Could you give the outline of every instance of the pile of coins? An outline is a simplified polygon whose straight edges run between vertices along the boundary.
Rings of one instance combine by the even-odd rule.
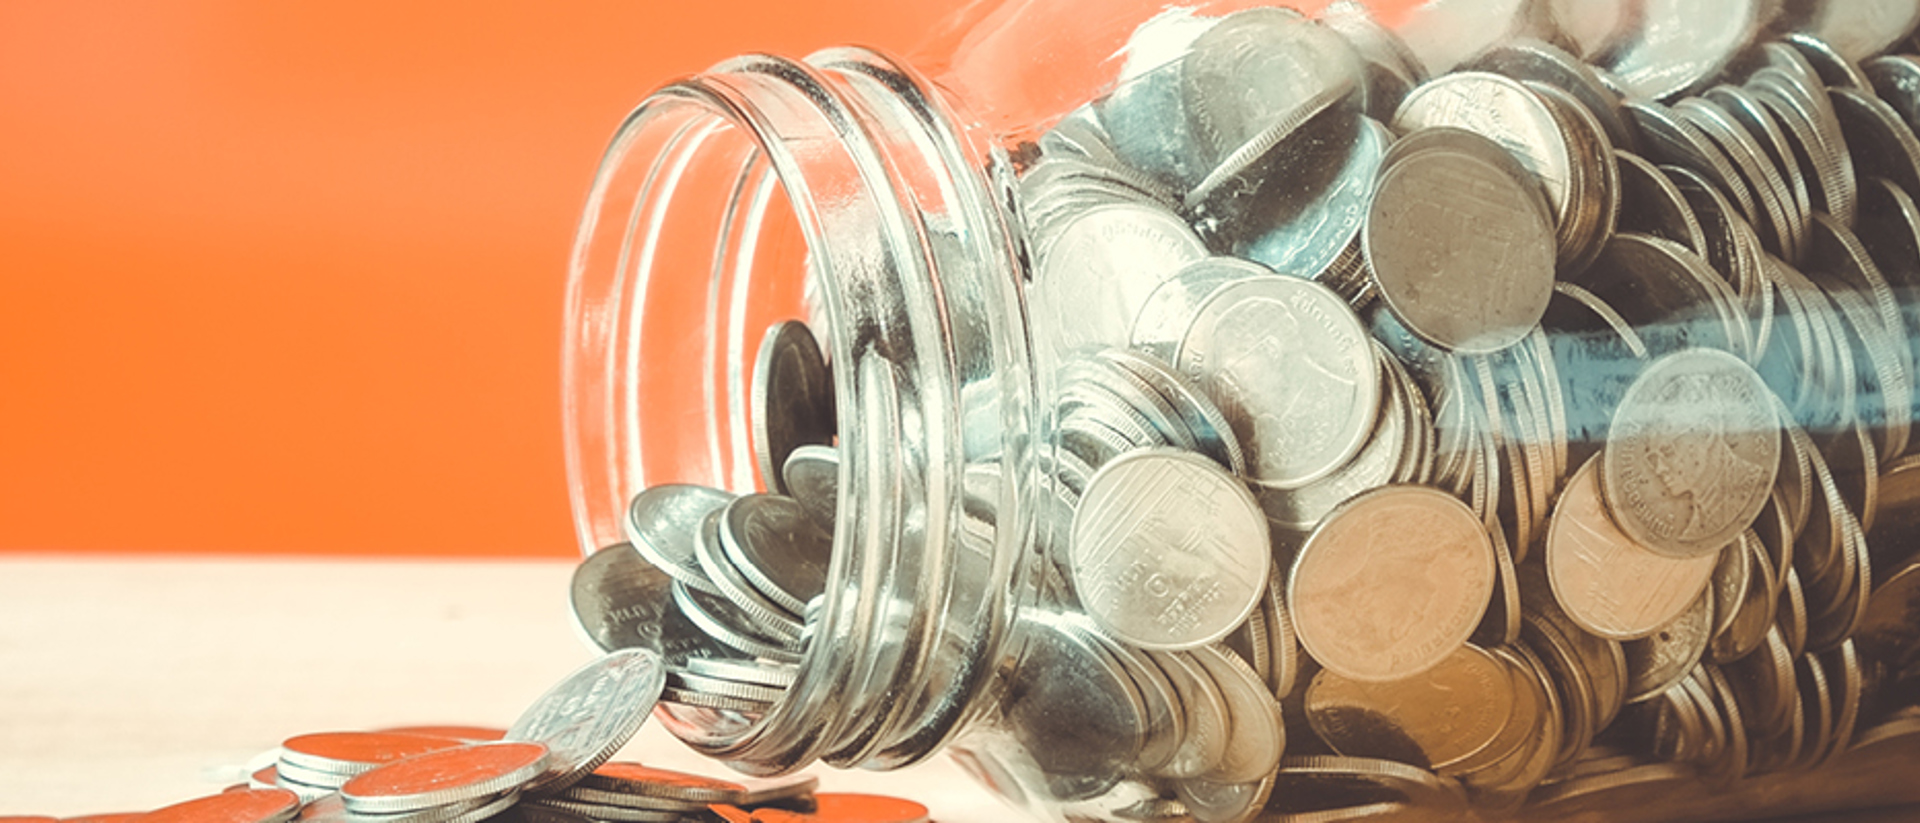
[[[815,793],[818,780],[808,777],[726,781],[625,762],[607,762],[630,740],[668,686],[659,655],[646,649],[629,649],[612,652],[578,670],[536,701],[510,728],[428,726],[297,735],[263,756],[270,762],[227,791],[152,811],[67,818],[64,823],[285,823],[298,820],[319,823],[583,823],[605,821],[732,823],[928,823],[927,808],[911,801],[874,795]],[[54,817],[0,817],[4,823],[57,823]]]
[[[961,511],[948,521],[963,547],[990,547],[1005,489],[1036,488],[1041,513],[1008,644],[992,649],[990,698],[951,750],[1000,793],[1069,819],[1239,821],[1261,813],[1329,819],[1413,811],[1564,815],[1670,789],[1697,796],[1765,774],[1805,772],[1853,752],[1911,743],[1920,732],[1920,459],[1911,440],[1920,358],[1920,57],[1897,52],[1920,18],[1916,4],[1435,2],[1393,32],[1347,1],[1314,18],[1275,7],[1210,18],[1169,10],[1136,31],[1115,88],[1014,151],[1033,359],[1045,411],[1035,424],[1040,478],[1015,484],[996,443],[966,442]],[[881,433],[840,430],[834,369],[808,327],[791,320],[766,331],[751,382],[753,446],[764,494],[658,485],[630,500],[626,543],[590,556],[573,581],[580,628],[601,648],[660,648],[669,673],[662,718],[686,741],[717,754],[773,712],[822,651],[812,646],[825,602],[862,596],[833,550],[844,479],[839,453]],[[873,620],[906,619],[892,610],[940,606],[874,603]],[[992,417],[961,395],[961,419]]]

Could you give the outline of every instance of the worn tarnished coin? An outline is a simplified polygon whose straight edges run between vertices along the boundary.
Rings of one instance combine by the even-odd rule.
[[[1696,601],[1713,575],[1719,552],[1680,557],[1654,552],[1626,535],[1613,520],[1603,502],[1598,469],[1605,456],[1596,456],[1574,473],[1553,512],[1546,543],[1546,564],[1554,596],[1575,624],[1601,637],[1624,641],[1646,637],[1672,622]]]
[[[1556,249],[1553,228],[1536,186],[1500,145],[1477,134],[1454,128],[1426,128],[1413,132],[1393,148],[1375,188],[1365,224],[1365,248],[1382,298],[1405,327],[1431,344],[1461,353],[1489,353],[1521,341],[1538,324],[1552,295]]]
[[[349,811],[360,813],[385,814],[413,811],[491,796],[523,786],[543,772],[549,756],[548,748],[540,743],[511,741],[483,743],[437,751],[390,763],[353,778],[342,787],[341,794]]]
[[[1358,681],[1384,681],[1410,677],[1437,665],[1467,641],[1487,609],[1495,582],[1494,549],[1479,517],[1456,498],[1427,487],[1391,486],[1358,496],[1330,514],[1299,551],[1289,580],[1288,599],[1299,639],[1310,655],[1326,668]]]
[[[666,671],[659,653],[644,649],[627,649],[613,652],[577,670],[536,700],[509,729],[506,740],[537,742],[552,752],[543,770],[526,789],[531,794],[561,791],[606,761],[637,732],[664,688]]]
[[[719,590],[707,577],[697,558],[697,542],[700,538],[700,525],[707,516],[722,509],[736,496],[721,490],[690,484],[663,484],[650,487],[635,495],[630,502],[624,526],[633,545],[647,561],[680,582],[706,592],[718,594]]]
[[[1070,553],[1074,585],[1089,615],[1115,637],[1145,649],[1189,649],[1219,640],[1245,620],[1261,597],[1270,564],[1266,520],[1243,484],[1197,453],[1169,449],[1152,449],[1125,453],[1096,472],[1074,517]]]
[[[1307,718],[1321,738],[1343,755],[1392,759],[1445,773],[1487,747],[1504,731],[1515,701],[1514,681],[1505,665],[1482,649],[1468,645],[1459,647],[1434,667],[1415,677],[1379,682],[1357,681],[1327,669],[1314,678],[1306,694]]]
[[[1651,364],[1629,389],[1616,412],[1599,471],[1608,511],[1624,533],[1655,552],[1678,558],[1712,555],[1750,526],[1767,501],[1779,465],[1780,439],[1773,395],[1750,366],[1733,355],[1707,348],[1678,351]]]
[[[1651,700],[1675,685],[1697,665],[1706,650],[1712,635],[1713,597],[1703,591],[1678,617],[1645,637],[1623,643],[1622,650],[1627,666],[1627,703],[1639,703]]]
[[[798,320],[788,320],[772,325],[762,338],[751,385],[751,433],[758,471],[766,488],[783,494],[788,492],[781,469],[790,453],[801,445],[832,445],[837,429],[833,381],[820,347],[809,328]]]
[[[1335,293],[1318,284],[1293,278],[1273,277],[1236,281],[1214,292],[1193,320],[1177,352],[1177,369],[1196,381],[1227,417],[1246,454],[1250,479],[1279,488],[1295,488],[1332,473],[1358,452],[1372,426],[1382,387],[1372,345],[1353,310]]]

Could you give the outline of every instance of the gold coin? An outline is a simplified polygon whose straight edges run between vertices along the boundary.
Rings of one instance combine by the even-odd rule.
[[[1653,634],[1679,617],[1699,596],[1713,575],[1719,552],[1678,558],[1653,552],[1623,532],[1606,511],[1599,478],[1600,457],[1591,458],[1568,483],[1550,520],[1545,553],[1549,579],[1556,601],[1580,627],[1598,636],[1618,640],[1636,639]]]

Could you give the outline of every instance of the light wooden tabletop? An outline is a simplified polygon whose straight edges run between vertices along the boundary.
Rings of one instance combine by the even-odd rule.
[[[592,657],[574,631],[566,600],[572,565],[564,562],[458,563],[36,557],[0,556],[0,814],[70,815],[150,809],[216,791],[244,779],[246,763],[296,733],[438,723],[507,726],[543,691]],[[881,792],[923,801],[945,823],[1009,819],[1010,810],[942,757],[893,774],[814,768],[825,790]],[[690,751],[652,722],[619,756],[653,765],[725,776],[725,768]]]

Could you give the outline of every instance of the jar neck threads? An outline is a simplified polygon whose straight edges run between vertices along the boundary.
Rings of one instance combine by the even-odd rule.
[[[764,717],[685,707],[662,709],[661,721],[696,749],[755,773],[783,772],[822,758],[835,765],[890,769],[937,752],[979,707],[1005,649],[1014,608],[1031,598],[1027,569],[1033,559],[1035,384],[1020,293],[1024,257],[1010,215],[1012,171],[997,146],[911,71],[872,51],[835,48],[798,62],[767,56],[743,56],[653,93],[622,125],[601,165],[576,243],[569,280],[564,398],[568,464],[576,526],[587,552],[621,540],[626,500],[651,484],[692,481],[745,493],[756,488],[747,385],[759,337],[770,321],[804,315],[819,329],[835,379],[841,461],[833,559],[798,680]]]

